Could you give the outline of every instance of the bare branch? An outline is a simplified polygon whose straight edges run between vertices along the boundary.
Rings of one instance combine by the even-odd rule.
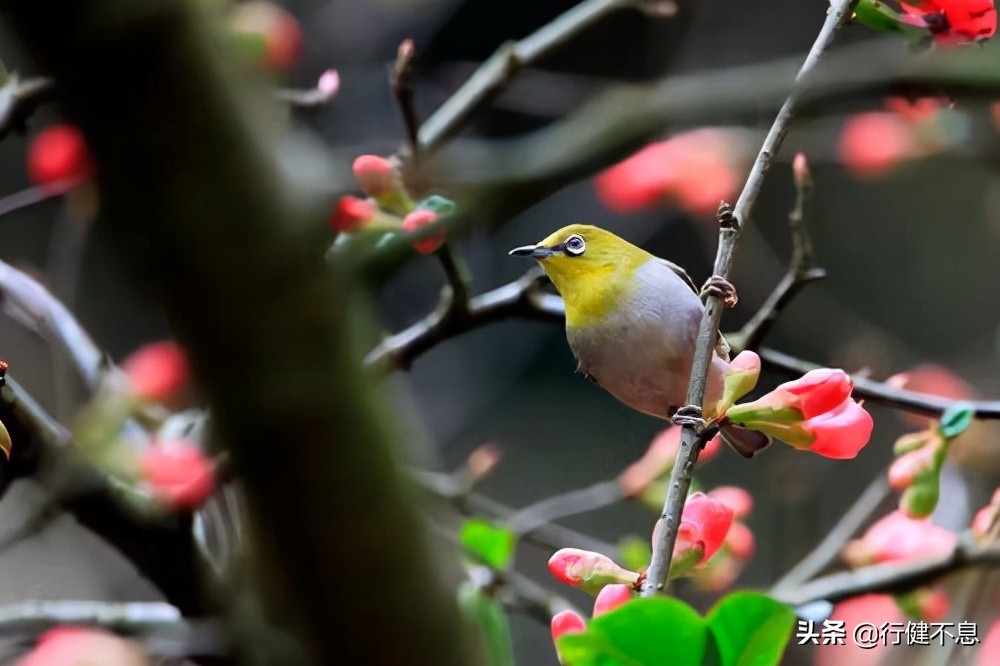
[[[802,584],[835,561],[839,556],[845,544],[860,528],[883,502],[890,492],[886,474],[883,469],[872,481],[815,548],[803,559],[774,584],[772,589],[778,592],[786,590]]]
[[[663,524],[655,541],[647,579],[643,584],[642,596],[650,596],[662,592],[665,588],[683,508],[699,453],[707,438],[705,432],[688,423],[684,426],[677,460],[672,470],[661,517]],[[764,177],[789,127],[799,98],[794,88],[775,118],[732,213],[720,205],[720,236],[713,274],[725,278],[729,276],[740,234],[740,225],[749,222],[751,210],[762,187]],[[718,298],[709,297],[696,344],[687,399],[687,404],[700,409],[703,402],[708,373],[715,346],[724,305]],[[836,32],[849,15],[857,0],[834,0],[819,34],[796,77],[796,81],[802,80],[815,66],[822,54],[832,42]]]
[[[393,94],[401,113],[414,159],[419,157],[420,145],[418,141],[419,120],[414,103],[414,94],[412,86],[413,72],[413,63],[416,53],[413,39],[404,39],[399,46],[391,77],[391,86]]]
[[[508,527],[516,533],[528,532],[542,525],[558,519],[591,511],[614,504],[625,499],[621,486],[616,478],[592,484],[586,487],[557,494],[541,500],[519,510],[507,520]]]
[[[823,278],[826,274],[823,269],[814,265],[811,241],[807,230],[813,187],[812,177],[806,172],[803,176],[795,178],[796,190],[796,199],[794,207],[789,216],[789,224],[791,233],[793,250],[787,271],[770,295],[753,316],[735,336],[726,336],[734,352],[750,349],[756,349],[767,334],[784,308],[806,284]]]
[[[54,83],[51,79],[39,77],[22,81],[15,72],[9,76],[7,80],[0,88],[0,141],[12,130],[20,127],[31,113],[40,105],[52,99],[54,90]]]
[[[0,260],[0,304],[9,314],[40,334],[52,346],[67,353],[89,390],[96,390],[108,365],[105,356],[66,307],[41,284],[26,274]]]
[[[1000,400],[956,400],[895,388],[884,383],[862,377],[854,376],[853,380],[855,385],[853,395],[898,409],[930,416],[940,416],[948,409],[958,404],[966,405],[975,412],[976,419],[1000,419]],[[769,348],[760,348],[758,352],[764,364],[772,369],[796,375],[800,375],[821,366]]]
[[[421,151],[433,152],[446,140],[457,132],[470,116],[504,88],[507,83],[522,69],[536,63],[589,27],[594,25],[613,12],[630,7],[641,8],[645,6],[658,10],[661,16],[671,15],[677,9],[673,2],[658,0],[585,0],[520,41],[505,43],[429,118],[420,127],[417,145]]]
[[[773,589],[771,595],[776,599],[793,606],[801,605],[815,601],[824,600],[834,603],[859,595],[878,592],[883,593],[900,594],[932,582],[944,575],[964,568],[1000,566],[1000,547],[969,544],[960,540],[952,552],[944,557],[909,562],[878,564],[846,572],[836,573],[816,579],[799,587],[785,590]]]

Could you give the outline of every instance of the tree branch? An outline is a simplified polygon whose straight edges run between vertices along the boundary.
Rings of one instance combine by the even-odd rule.
[[[884,383],[855,375],[852,379],[855,385],[853,395],[898,409],[930,416],[940,416],[948,409],[958,404],[966,405],[974,411],[976,418],[983,419],[1000,419],[1000,400],[955,400],[892,387]],[[760,348],[758,352],[765,366],[790,374],[799,375],[819,367],[818,365],[769,348]]]
[[[683,427],[680,449],[670,477],[661,519],[663,523],[655,540],[650,566],[641,593],[646,596],[662,593],[666,584],[683,508],[699,453],[706,440],[706,432],[688,424]],[[726,206],[720,206],[720,237],[713,273],[725,279],[729,276],[740,234],[740,225],[750,222],[750,213],[762,187],[765,175],[790,125],[798,100],[798,93],[794,88],[778,113],[752,167],[744,188],[731,214]],[[700,409],[703,402],[706,383],[724,306],[718,298],[710,297],[707,302],[696,344],[687,399],[687,404]],[[849,15],[857,0],[834,0],[819,34],[796,77],[796,81],[802,80],[815,66],[822,54],[831,43],[836,32]]]
[[[660,0],[585,0],[520,41],[505,43],[473,73],[471,77],[442,104],[419,128],[417,145],[421,151],[432,152],[459,130],[469,117],[502,90],[521,69],[531,66],[610,14],[627,7],[639,8],[646,7],[659,8],[659,15],[669,15],[677,9],[673,2]]]
[[[811,240],[807,228],[813,189],[813,180],[807,170],[804,174],[795,176],[796,194],[795,206],[789,215],[789,224],[792,241],[792,254],[787,271],[770,295],[753,316],[736,335],[726,337],[735,353],[747,349],[756,349],[767,334],[784,308],[801,289],[809,283],[823,278],[826,274],[825,270],[814,265]]]
[[[54,88],[54,83],[51,79],[40,77],[32,78],[21,81],[17,73],[9,74],[7,79],[0,88],[0,141],[12,130],[21,127],[27,118],[37,107],[53,98]]]
[[[786,590],[774,589],[770,594],[776,599],[793,606],[797,606],[820,600],[825,600],[834,603],[859,595],[871,593],[901,594],[932,582],[944,575],[964,568],[1000,566],[1000,546],[982,546],[960,542],[948,556],[911,562],[878,564],[846,572],[837,573],[822,577],[795,588]]]

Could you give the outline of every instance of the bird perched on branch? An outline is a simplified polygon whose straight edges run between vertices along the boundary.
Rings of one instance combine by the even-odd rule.
[[[591,225],[575,224],[562,228],[535,245],[514,248],[510,255],[535,257],[564,299],[568,342],[578,362],[578,370],[628,406],[652,416],[682,423],[715,417],[716,405],[722,396],[730,349],[720,334],[710,366],[703,404],[695,407],[686,404],[694,352],[704,308],[700,295],[715,295],[731,308],[737,299],[734,287],[718,275],[710,278],[700,293],[688,274],[678,265],[657,257],[606,230]],[[768,438],[753,431],[738,432],[724,426],[726,440],[745,456],[765,446]]]

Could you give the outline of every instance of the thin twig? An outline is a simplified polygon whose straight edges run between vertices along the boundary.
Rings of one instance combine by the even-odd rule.
[[[32,186],[0,198],[0,216],[55,198],[62,197],[79,185],[89,179],[89,176],[69,178],[43,185]]]
[[[834,603],[859,595],[879,592],[883,593],[900,594],[932,582],[946,574],[969,567],[1000,567],[1000,548],[993,546],[980,546],[960,541],[948,556],[901,563],[883,563],[821,577],[796,588],[784,590],[772,590],[771,595],[776,599],[793,606],[801,605],[820,600],[825,600]]]
[[[557,322],[563,321],[564,309],[561,297],[544,292],[541,287],[542,275],[540,269],[531,269],[516,281],[470,299],[465,313],[458,317],[452,305],[454,290],[446,290],[436,309],[423,319],[406,329],[387,338],[366,356],[365,365],[382,370],[408,369],[416,358],[443,341],[498,320],[515,317]]]
[[[697,430],[692,423],[683,427],[680,450],[670,476],[661,519],[663,523],[655,541],[647,579],[643,584],[642,596],[650,596],[662,592],[666,584],[683,508],[697,459],[705,440],[705,432]],[[720,205],[720,237],[713,273],[726,279],[729,275],[740,233],[740,225],[748,223],[752,208],[762,187],[765,174],[789,127],[798,100],[794,88],[778,114],[751,169],[747,182],[732,212]],[[703,402],[708,373],[718,334],[724,304],[717,298],[711,296],[707,302],[696,344],[687,399],[688,405],[700,407]],[[822,28],[796,77],[798,83],[815,67],[819,58],[832,41],[837,30],[850,14],[856,0],[836,0],[831,7]]]
[[[609,506],[625,499],[618,479],[613,479],[596,483],[586,487],[554,495],[532,504],[519,510],[507,520],[508,527],[516,533],[525,533],[558,519],[576,515]]]
[[[662,9],[673,4],[655,0],[585,0],[520,41],[505,43],[488,59],[477,70],[458,90],[453,93],[437,111],[420,126],[417,145],[423,152],[432,152],[460,129],[471,115],[505,87],[520,70],[534,64],[610,14],[624,8],[650,6]],[[660,15],[669,15],[670,11],[662,11]]]
[[[393,94],[401,113],[414,159],[419,157],[420,146],[417,138],[419,130],[419,120],[414,103],[414,94],[412,86],[413,72],[413,63],[416,53],[413,39],[404,39],[399,46],[391,77],[391,86]]]
[[[881,382],[856,376],[853,379],[855,385],[853,396],[899,409],[932,417],[941,415],[948,409],[956,405],[961,404],[969,407],[978,419],[1000,419],[1000,400],[955,400],[896,388]],[[757,351],[766,367],[791,374],[799,375],[821,366],[769,348],[762,348]]]
[[[804,174],[795,176],[796,192],[796,199],[794,207],[789,215],[789,224],[792,241],[792,254],[787,271],[765,302],[761,305],[753,316],[736,335],[726,337],[735,353],[747,349],[756,349],[770,330],[782,311],[799,291],[807,284],[825,277],[825,270],[814,265],[812,246],[807,227],[810,216],[813,185],[811,176],[807,170]]]
[[[0,141],[13,129],[19,128],[33,111],[40,105],[52,99],[55,87],[52,79],[39,77],[21,81],[16,73],[10,75],[5,83],[0,88]]]
[[[65,351],[88,388],[96,391],[108,366],[105,356],[66,307],[41,284],[26,274],[0,260],[0,304],[9,313],[38,332],[51,345]]]
[[[772,589],[779,592],[801,585],[831,564],[838,558],[845,544],[871,516],[889,494],[889,487],[885,471],[878,474],[814,549],[775,583]]]

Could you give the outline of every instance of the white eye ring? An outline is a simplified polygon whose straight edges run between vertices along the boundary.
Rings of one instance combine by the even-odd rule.
[[[585,251],[586,247],[584,239],[580,236],[575,234],[568,238],[564,243],[565,252],[572,256],[577,256],[582,255]]]

